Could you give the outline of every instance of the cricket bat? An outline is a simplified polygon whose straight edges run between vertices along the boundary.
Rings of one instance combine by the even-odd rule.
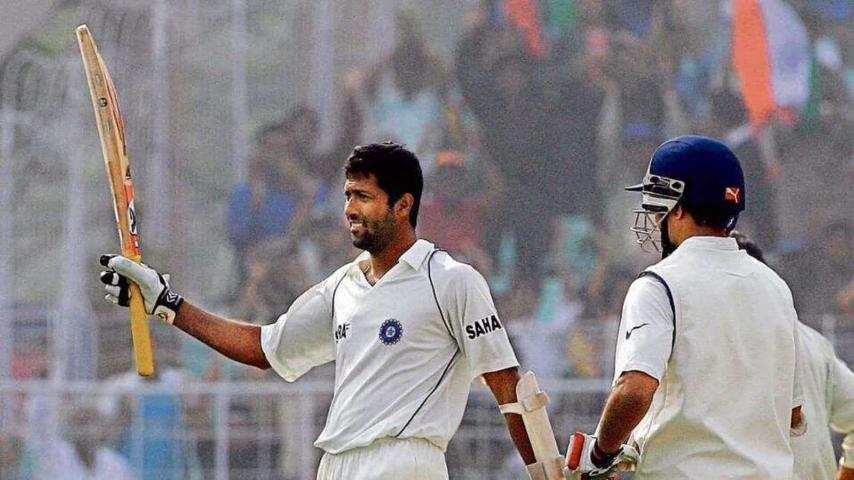
[[[121,254],[136,262],[141,261],[137,220],[134,205],[134,189],[126,147],[124,125],[113,82],[87,26],[82,24],[75,30],[84,65],[108,178],[113,199],[114,210],[121,247]],[[148,321],[139,287],[131,281],[130,286],[130,322],[135,363],[138,374],[142,376],[151,376],[154,372],[153,353]]]

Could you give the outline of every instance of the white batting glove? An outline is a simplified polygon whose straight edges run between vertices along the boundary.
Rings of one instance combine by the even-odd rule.
[[[129,306],[130,292],[128,279],[137,284],[140,288],[146,313],[154,315],[167,323],[172,324],[178,309],[184,298],[169,289],[169,276],[160,274],[146,265],[137,263],[121,255],[110,254],[100,256],[100,263],[111,270],[101,272],[100,279],[105,285],[106,294],[105,298],[108,302],[125,307]]]
[[[640,457],[638,450],[632,446],[623,444],[618,451],[610,454],[601,453],[596,445],[597,437],[580,432],[576,432],[571,438],[567,453],[565,476],[569,479],[578,479],[603,480],[616,478],[617,472],[637,463]]]

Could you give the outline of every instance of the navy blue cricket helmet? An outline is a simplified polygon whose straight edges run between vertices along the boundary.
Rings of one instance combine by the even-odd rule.
[[[640,191],[643,195],[641,210],[634,210],[637,215],[635,225],[632,229],[638,236],[639,243],[645,244],[659,225],[650,218],[652,214],[659,213],[668,214],[679,202],[690,211],[714,213],[718,217],[726,219],[726,229],[734,229],[739,213],[745,209],[745,185],[743,172],[738,159],[731,149],[718,140],[698,135],[685,135],[669,140],[658,147],[652,156],[643,183],[626,188],[631,191]]]

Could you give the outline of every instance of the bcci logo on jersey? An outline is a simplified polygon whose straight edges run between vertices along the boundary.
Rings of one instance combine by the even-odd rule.
[[[393,345],[399,342],[403,333],[403,329],[401,323],[395,319],[388,319],[382,323],[379,332],[379,337],[382,343],[386,345]]]

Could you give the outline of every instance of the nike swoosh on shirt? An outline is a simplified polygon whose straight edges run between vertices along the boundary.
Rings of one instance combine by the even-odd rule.
[[[638,329],[644,326],[646,326],[649,324],[647,323],[643,323],[639,325],[632,328],[627,331],[625,337],[628,341],[633,331]]]

